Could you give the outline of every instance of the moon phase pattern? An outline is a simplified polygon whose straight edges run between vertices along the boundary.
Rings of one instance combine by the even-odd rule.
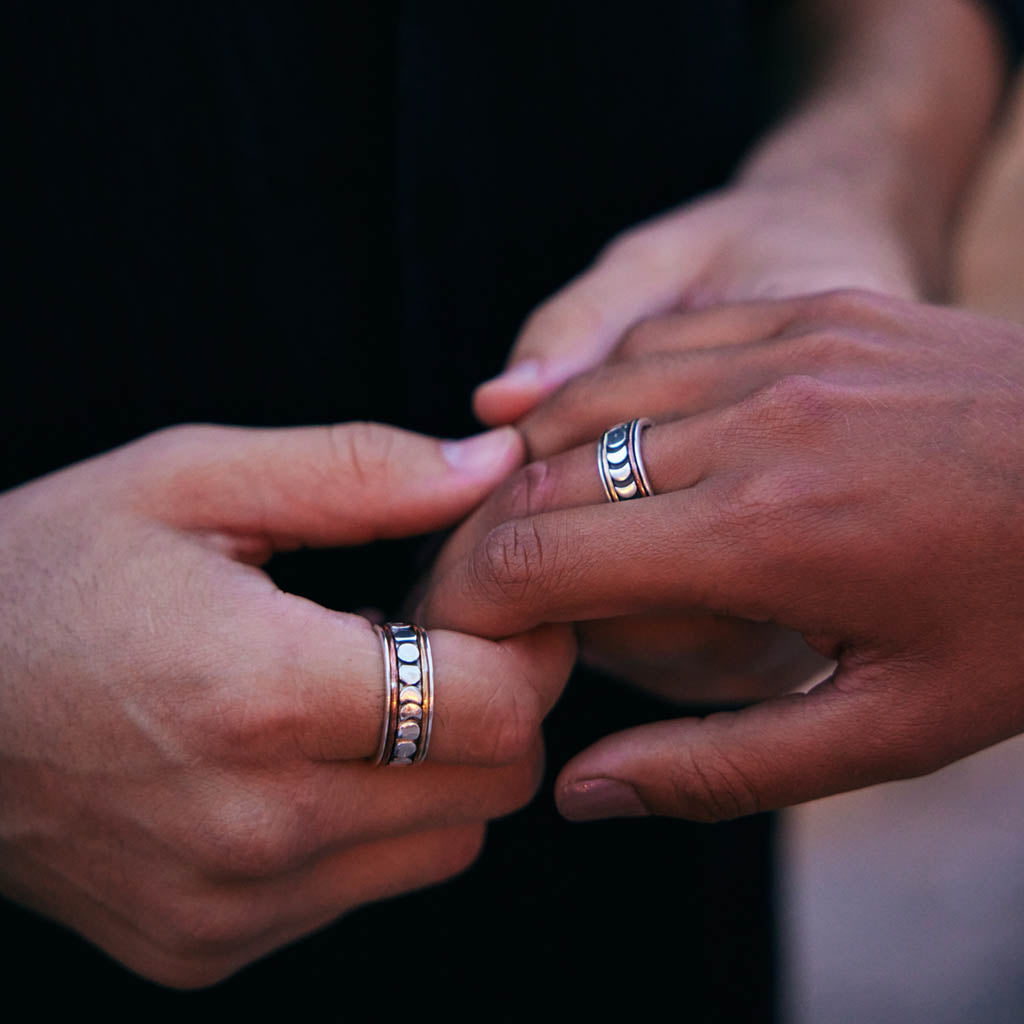
[[[652,493],[644,471],[639,452],[639,437],[643,429],[651,424],[647,419],[638,419],[609,429],[598,444],[598,470],[608,501],[615,502],[646,496]]]

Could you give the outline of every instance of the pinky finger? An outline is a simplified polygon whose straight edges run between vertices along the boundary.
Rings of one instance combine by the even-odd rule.
[[[321,928],[359,906],[418,889],[449,879],[469,867],[481,851],[485,828],[481,823],[425,831],[336,850],[284,877],[205,894],[202,926],[183,943],[122,957],[128,965],[155,980],[172,987],[189,989],[213,985],[267,954]],[[261,927],[253,927],[253,907],[260,907]]]

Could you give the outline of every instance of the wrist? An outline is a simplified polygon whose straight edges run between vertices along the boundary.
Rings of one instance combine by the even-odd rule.
[[[795,113],[764,139],[740,168],[734,181],[739,186],[801,195],[806,201],[827,204],[836,211],[837,223],[854,219],[859,225],[872,226],[899,242],[922,293],[936,290],[942,278],[942,242],[952,207],[947,191],[939,188],[920,149],[909,143],[906,135],[877,114],[879,109],[853,94],[832,94]]]
[[[824,3],[834,36],[815,86],[800,106],[759,144],[738,175],[739,184],[801,191],[829,202],[898,237],[925,289],[934,292],[943,284],[947,234],[997,106],[1006,70],[997,32],[979,6],[944,0],[918,0],[898,5],[862,0],[856,3]]]

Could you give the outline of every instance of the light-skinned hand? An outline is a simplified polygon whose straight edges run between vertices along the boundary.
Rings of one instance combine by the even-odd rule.
[[[842,198],[813,180],[760,183],[741,181],[713,195],[630,230],[607,246],[591,267],[535,310],[517,339],[502,374],[478,388],[473,400],[478,417],[487,424],[515,423],[568,379],[603,363],[630,329],[643,321],[675,311],[690,312],[737,301],[811,294],[837,288],[864,288],[913,299],[921,293],[918,272],[896,220],[854,200],[852,191]]]
[[[436,713],[429,761],[407,769],[372,766],[385,708],[380,641],[367,621],[280,591],[257,566],[275,552],[305,545],[349,545],[436,529],[465,515],[522,457],[522,443],[510,428],[459,443],[438,441],[372,423],[282,430],[193,427],[171,429],[0,495],[0,887],[6,895],[59,919],[144,976],[175,986],[205,985],[357,905],[447,878],[475,859],[487,820],[522,806],[538,785],[542,754],[538,725],[568,676],[574,652],[569,629],[545,627],[496,644],[444,629],[431,633],[436,673]]]

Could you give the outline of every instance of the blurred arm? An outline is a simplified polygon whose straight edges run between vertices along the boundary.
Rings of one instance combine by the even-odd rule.
[[[942,285],[945,242],[953,213],[998,105],[1006,75],[1007,58],[994,20],[985,5],[964,0],[799,0],[796,13],[804,50],[812,50],[812,81],[803,101],[757,148],[741,173],[740,180],[763,185],[816,176],[825,190],[838,186],[859,192],[862,202],[882,206],[902,225],[918,254],[929,291]]]

